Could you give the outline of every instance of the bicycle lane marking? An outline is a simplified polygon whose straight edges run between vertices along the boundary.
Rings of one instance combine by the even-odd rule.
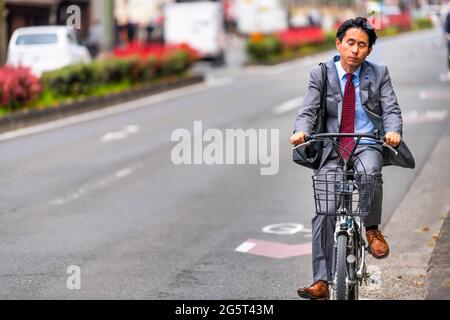
[[[284,259],[292,257],[308,255],[312,254],[312,243],[298,244],[293,245],[274,242],[261,240],[249,239],[234,250],[238,252],[244,253],[278,259]]]
[[[284,259],[292,257],[308,255],[312,254],[312,244],[311,242],[300,244],[288,244],[270,241],[253,239],[249,239],[238,246],[235,250],[237,252],[261,256],[277,259]],[[305,229],[302,224],[292,223],[280,223],[267,226],[261,229],[265,233],[279,235],[293,235],[301,232],[305,233],[305,238],[311,238],[311,229]]]

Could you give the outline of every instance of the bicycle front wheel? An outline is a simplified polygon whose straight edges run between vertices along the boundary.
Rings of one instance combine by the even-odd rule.
[[[348,240],[346,235],[341,234],[337,238],[336,266],[335,280],[336,288],[336,300],[347,300],[347,263],[346,259],[347,255],[347,242]]]

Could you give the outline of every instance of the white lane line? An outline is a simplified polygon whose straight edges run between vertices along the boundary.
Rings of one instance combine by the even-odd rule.
[[[235,249],[235,251],[245,253],[251,250],[256,245],[255,243],[246,241],[247,242],[242,243],[240,246]]]
[[[177,89],[170,91],[135,100],[103,109],[90,112],[75,116],[73,116],[39,125],[0,134],[0,142],[10,140],[16,138],[47,131],[80,123],[118,114],[174,99],[204,92],[225,85],[223,84],[217,84],[213,87],[208,85],[205,82],[200,84],[192,85],[188,87]]]
[[[414,111],[408,112],[403,115],[403,119],[405,124],[416,124],[423,123],[438,122],[446,120],[448,116],[448,111],[446,110],[429,110],[425,112]]]
[[[218,87],[230,85],[234,83],[235,81],[236,80],[232,77],[215,77],[211,76],[206,78],[206,85],[210,87]]]
[[[127,168],[122,170],[121,170],[115,173],[116,178],[120,179],[123,178],[127,177],[128,176],[133,173],[133,170],[129,168]]]
[[[273,109],[273,113],[278,114],[282,114],[291,111],[292,109],[299,108],[304,98],[305,97],[301,96],[285,102],[277,106]]]
[[[114,132],[109,132],[102,136],[100,140],[103,143],[107,143],[112,141],[121,140],[126,138],[133,134],[137,133],[139,130],[139,126],[135,125],[131,125],[124,127],[122,130]]]
[[[54,199],[49,201],[49,205],[54,206],[61,206],[74,201],[83,197],[95,191],[110,185],[132,174],[137,168],[125,168],[118,171],[97,181],[91,182],[86,183],[80,186],[76,191],[69,194],[63,197]]]
[[[419,96],[421,100],[439,100],[450,99],[450,91],[448,90],[443,90],[439,91],[420,91]]]

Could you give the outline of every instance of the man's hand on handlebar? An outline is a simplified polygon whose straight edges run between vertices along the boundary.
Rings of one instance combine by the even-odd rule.
[[[305,142],[305,136],[307,135],[306,132],[300,132],[293,134],[290,138],[290,140],[291,144],[296,145],[297,145],[301,144]]]
[[[391,132],[387,132],[385,136],[385,142],[389,145],[393,147],[397,147],[400,144],[401,140],[401,136],[399,133]]]

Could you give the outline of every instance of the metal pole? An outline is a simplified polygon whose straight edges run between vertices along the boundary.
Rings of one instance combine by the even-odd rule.
[[[7,49],[7,44],[8,38],[7,40],[6,25],[6,15],[5,2],[4,0],[0,0],[0,66],[1,66],[6,63]]]
[[[104,8],[103,32],[104,36],[104,45],[103,49],[107,51],[111,51],[113,49],[114,35],[114,0],[103,0]]]

